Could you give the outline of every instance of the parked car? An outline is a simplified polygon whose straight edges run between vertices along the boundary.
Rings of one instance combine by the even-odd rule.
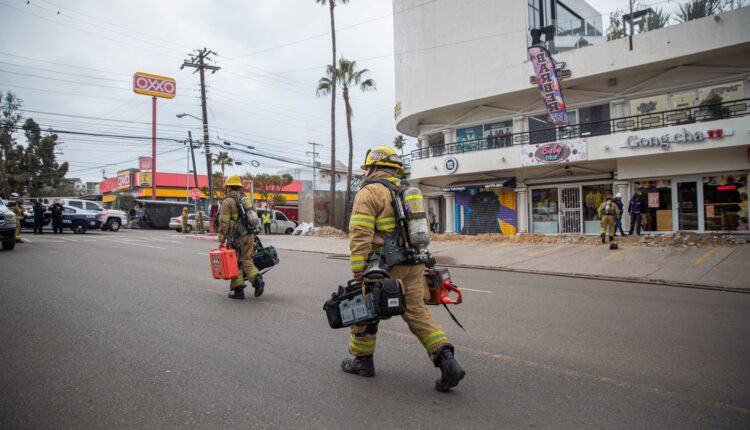
[[[181,216],[170,218],[169,227],[170,229],[174,229],[178,232],[182,232],[182,227]],[[189,233],[196,229],[196,214],[188,214],[188,221],[187,232]],[[208,218],[204,215],[203,221],[204,231],[208,232],[210,222]]]
[[[16,219],[15,215],[5,204],[1,199],[0,202],[0,240],[2,243],[2,250],[12,250],[15,246],[15,241]]]
[[[64,198],[59,200],[64,205],[71,206],[80,209],[97,212],[103,215],[101,229],[116,232],[123,226],[127,225],[129,218],[124,211],[107,209],[97,202],[79,199],[70,199]]]
[[[89,211],[70,206],[63,205],[63,228],[66,229],[68,228],[76,234],[83,234],[92,229],[96,230],[101,229],[103,222],[102,222],[104,215],[94,211]],[[22,227],[33,228],[34,222],[34,216],[33,211],[25,211]],[[51,213],[48,206],[45,208],[43,230],[52,230]]]
[[[289,220],[285,214],[277,210],[273,210],[273,215],[271,227],[271,232],[278,234],[291,234],[297,226],[298,224],[294,221]],[[267,213],[267,209],[257,209],[258,216],[262,218],[263,214]]]

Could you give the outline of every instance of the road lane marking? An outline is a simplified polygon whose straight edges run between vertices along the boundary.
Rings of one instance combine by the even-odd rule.
[[[116,239],[106,238],[101,238],[102,240],[106,240],[117,243],[125,245],[136,246],[151,248],[163,250],[167,250],[168,248],[159,247],[150,245],[147,245],[129,242],[124,242],[120,240]]]
[[[207,253],[196,253],[199,255],[205,256],[209,256],[209,254]]]
[[[490,291],[473,289],[461,287],[458,288],[462,291],[468,291],[485,293],[492,294],[492,292]]]
[[[709,250],[701,256],[692,262],[691,266],[693,267],[697,267],[703,263],[706,259],[715,253],[719,251],[719,248],[710,247],[712,248]]]
[[[621,256],[623,254],[631,251],[635,249],[635,247],[629,247],[612,253],[602,258],[602,261],[610,261],[617,257]]]

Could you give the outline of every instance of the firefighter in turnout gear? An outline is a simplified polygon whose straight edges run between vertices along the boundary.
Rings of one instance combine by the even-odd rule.
[[[21,225],[23,217],[22,201],[17,193],[12,193],[10,197],[16,201],[16,205],[9,209],[15,214],[16,225],[15,236],[15,241],[18,243],[22,242],[21,237]]]
[[[259,220],[253,207],[252,200],[244,194],[241,180],[239,176],[231,176],[226,180],[225,185],[226,196],[220,206],[218,240],[222,243],[226,242],[228,247],[235,249],[238,255],[238,262],[242,268],[238,277],[231,280],[229,298],[238,299],[244,299],[245,280],[249,281],[255,289],[255,297],[261,296],[264,289],[264,281],[254,263],[255,248],[254,244]]]
[[[382,251],[385,241],[398,226],[390,188],[379,181],[386,181],[397,188],[401,186],[398,176],[403,173],[403,164],[394,150],[388,147],[379,147],[368,151],[362,170],[366,171],[366,178],[361,189],[356,195],[350,221],[350,258],[351,270],[356,281],[362,281],[367,259],[374,252]],[[411,331],[423,345],[431,362],[442,371],[441,376],[436,382],[436,390],[447,391],[458,384],[465,373],[453,356],[454,350],[441,326],[434,321],[423,300],[425,288],[425,264],[403,263],[390,268],[390,278],[402,280],[406,300],[406,310],[402,317]],[[355,325],[350,328],[349,351],[353,358],[344,359],[341,365],[345,372],[369,377],[375,374],[373,355],[375,351],[378,326],[376,322],[364,325]]]
[[[196,226],[197,234],[202,235],[205,233],[204,226],[203,213],[202,211],[198,211],[196,215]]]
[[[187,235],[188,231],[188,208],[184,206],[182,212],[181,217],[181,221],[182,233]]]
[[[598,214],[601,220],[600,232],[602,244],[606,242],[605,235],[606,233],[609,237],[610,242],[613,242],[616,231],[616,220],[619,219],[620,213],[617,205],[612,197],[613,196],[607,196],[606,200],[598,207]]]

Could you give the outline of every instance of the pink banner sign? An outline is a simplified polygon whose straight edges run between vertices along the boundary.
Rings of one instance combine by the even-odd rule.
[[[562,95],[559,80],[557,75],[554,61],[546,48],[538,46],[533,46],[528,49],[536,77],[536,81],[549,115],[550,121],[557,126],[564,126],[568,125],[568,116]]]

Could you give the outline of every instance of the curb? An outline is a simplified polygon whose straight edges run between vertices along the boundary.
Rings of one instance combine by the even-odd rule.
[[[693,284],[650,279],[646,278],[626,277],[602,276],[574,273],[563,273],[533,270],[529,269],[518,269],[503,267],[448,263],[438,263],[444,267],[505,272],[532,274],[546,276],[564,277],[595,280],[601,280],[611,282],[618,282],[635,283],[649,285],[706,290],[736,293],[746,294],[750,294],[750,289],[730,287],[723,287],[714,285],[702,284]],[[290,251],[324,254],[333,259],[348,259],[348,255],[334,254],[327,252],[283,248],[277,246],[278,249]]]

